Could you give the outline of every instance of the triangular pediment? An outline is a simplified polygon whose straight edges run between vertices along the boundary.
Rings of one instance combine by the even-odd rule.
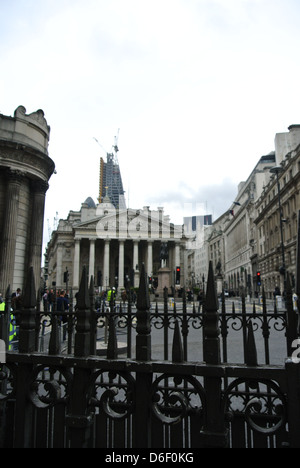
[[[160,219],[159,212],[151,212],[147,213],[141,210],[122,210],[104,215],[82,222],[76,223],[74,228],[78,234],[81,231],[89,231],[93,230],[97,232],[97,237],[100,238],[111,237],[128,238],[126,237],[137,238],[151,237],[156,238],[166,237],[173,238],[181,238],[182,232],[181,226],[175,226],[171,223]],[[162,236],[162,232],[166,234]]]

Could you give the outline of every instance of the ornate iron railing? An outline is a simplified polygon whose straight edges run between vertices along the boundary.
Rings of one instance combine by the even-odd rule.
[[[248,327],[252,325],[258,345],[258,362],[262,364],[271,364],[282,362],[283,356],[288,355],[290,351],[290,341],[287,337],[287,330],[288,310],[278,311],[275,305],[265,299],[264,293],[260,302],[246,303],[244,296],[239,300],[225,300],[224,295],[219,302],[219,319],[221,354],[221,361],[226,364],[229,359],[234,362],[244,363],[247,346],[246,340]],[[203,343],[204,304],[187,303],[185,294],[181,303],[170,302],[166,292],[164,303],[153,302],[150,306],[150,323],[155,344],[151,347],[156,359],[169,360],[171,356],[172,338],[176,324],[178,321],[182,339],[184,361],[203,361]],[[107,348],[109,323],[113,321],[119,339],[122,343],[123,354],[130,358],[135,354],[135,339],[137,320],[137,310],[136,305],[122,301],[110,304],[104,301],[96,310],[94,306],[94,296],[91,292],[90,296],[91,312],[91,328],[95,330],[91,334],[91,354],[97,354],[95,343],[102,346],[102,352],[98,350],[98,354],[104,355]],[[47,352],[49,347],[51,354],[63,353],[72,354],[74,350],[75,325],[77,320],[76,309],[71,294],[69,310],[62,312],[57,312],[55,303],[51,313],[40,309],[40,303],[37,304],[36,322],[36,351]],[[232,356],[233,340],[238,348],[238,352]],[[15,311],[16,322],[19,323],[19,312]],[[14,347],[18,348],[18,338]],[[56,328],[51,327],[55,322]],[[52,334],[55,329],[57,334]]]
[[[76,308],[64,313],[68,319],[65,345],[62,351],[60,333],[63,313],[53,312],[49,318],[37,306],[32,269],[29,273],[22,306],[15,314],[19,327],[18,352],[8,352],[0,372],[0,395],[1,445],[5,447],[95,447],[118,448],[174,448],[193,449],[205,447],[300,447],[300,435],[299,363],[293,356],[293,345],[298,338],[297,314],[292,305],[290,287],[287,293],[287,312],[269,311],[265,305],[260,312],[256,307],[249,312],[243,300],[241,311],[226,312],[224,300],[220,309],[215,289],[213,270],[210,264],[205,304],[202,310],[187,307],[186,301],[170,310],[165,303],[162,311],[158,306],[151,309],[147,280],[143,267],[136,310],[131,305],[127,308],[96,311],[94,306],[93,283],[88,287],[86,269],[83,273]],[[271,331],[285,333],[288,360],[281,365],[272,365],[270,357]],[[230,335],[241,331],[241,339],[238,344],[241,362],[229,361]],[[201,357],[189,360],[191,331],[198,333],[199,346],[202,350]],[[163,357],[154,360],[152,354],[152,340],[162,331]],[[107,325],[108,332],[106,357],[97,355],[98,338]],[[47,350],[40,352],[42,322],[51,329]],[[4,339],[7,335],[10,305],[8,292],[6,313],[1,318],[1,332]],[[259,362],[255,335],[261,331],[263,347],[263,357]],[[119,354],[118,342],[120,329],[126,338],[126,354]]]

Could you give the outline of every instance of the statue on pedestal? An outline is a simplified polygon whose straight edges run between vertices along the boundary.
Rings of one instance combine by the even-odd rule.
[[[160,255],[161,267],[159,271],[158,272],[158,285],[157,294],[161,297],[163,297],[164,293],[164,288],[167,288],[169,290],[171,284],[170,280],[171,276],[171,270],[167,267],[167,262],[169,258],[168,245],[165,241],[161,244]]]
[[[160,254],[161,268],[166,268],[167,266],[167,260],[169,259],[168,244],[166,243],[162,243],[161,246]]]

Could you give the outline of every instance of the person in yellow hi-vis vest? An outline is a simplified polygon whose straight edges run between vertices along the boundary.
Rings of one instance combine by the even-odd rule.
[[[16,334],[16,330],[15,319],[13,315],[13,314],[10,315],[9,334],[9,345],[8,350],[12,350],[12,341],[13,341]],[[5,304],[4,300],[1,304],[0,302],[0,314],[5,312]]]
[[[116,295],[116,289],[114,288],[110,288],[107,293],[107,301],[110,305],[111,301],[111,300],[115,301]]]

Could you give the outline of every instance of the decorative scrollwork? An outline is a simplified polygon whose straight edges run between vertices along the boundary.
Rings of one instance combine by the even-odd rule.
[[[72,380],[72,374],[65,369],[55,368],[52,367],[48,368],[42,365],[36,368],[31,377],[29,385],[29,397],[33,404],[38,408],[47,408],[58,403],[67,402],[69,395],[69,391]]]
[[[116,320],[116,327],[121,329],[122,330],[126,330],[129,326],[132,328],[136,328],[136,316],[133,314],[129,315],[118,313],[112,313],[108,312],[106,313],[101,313],[97,318],[97,327],[100,329],[104,329],[108,324],[109,318],[113,316]]]
[[[202,315],[198,315],[200,316],[192,317],[191,323],[192,325],[192,328],[198,330],[202,328],[204,320]]]
[[[224,410],[229,420],[232,420],[236,414],[244,415],[245,420],[254,431],[268,435],[274,434],[286,423],[286,398],[277,384],[273,381],[261,379],[255,380],[237,379],[229,385],[224,395]]]
[[[232,330],[237,331],[238,331],[242,330],[243,326],[243,322],[241,317],[236,317],[238,316],[232,317],[234,316],[229,316],[227,319],[227,323],[229,328],[229,323],[231,326]],[[232,323],[230,324],[230,322],[232,319]]]
[[[131,375],[123,372],[119,372],[97,371],[92,377],[87,394],[89,405],[92,410],[96,408],[101,408],[108,417],[115,420],[127,419],[134,410],[135,394],[135,381]]]
[[[164,328],[165,324],[165,317],[162,316],[164,315],[151,315],[150,317],[151,325],[153,325],[155,329],[159,330]]]
[[[152,387],[152,411],[157,418],[165,424],[170,425],[174,425],[180,422],[190,413],[200,413],[203,411],[205,399],[205,393],[203,388],[199,381],[195,378],[191,376],[187,376],[183,377],[179,376],[172,376],[164,374],[155,380]]]
[[[273,326],[275,331],[281,332],[285,330],[286,328],[286,317],[284,316],[275,315],[271,317],[268,323],[270,326],[270,322],[273,320],[274,321]]]
[[[263,314],[247,314],[247,317],[240,314],[225,314],[220,317],[221,322],[225,320],[228,328],[234,331],[238,331],[242,330],[244,325],[244,320],[247,327],[251,320],[253,327],[254,333],[265,326],[269,331],[273,327],[275,331],[282,332],[286,327],[286,320],[284,315],[274,314],[267,314],[266,318]]]
[[[15,365],[11,364],[5,364],[0,366],[0,387],[1,391],[0,396],[0,402],[8,399],[14,397],[15,393],[15,389],[16,375],[15,376],[16,369]]]

